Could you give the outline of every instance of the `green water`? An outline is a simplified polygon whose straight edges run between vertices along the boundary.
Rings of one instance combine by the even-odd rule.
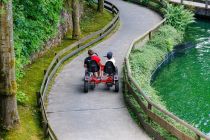
[[[189,49],[185,54],[176,58],[168,65],[163,68],[158,75],[156,79],[152,85],[158,92],[158,94],[162,99],[165,103],[168,109],[169,110],[181,118],[192,124],[206,134],[210,135],[210,22],[204,21],[199,20],[188,28],[186,35],[185,40],[193,42],[196,44],[196,48]]]

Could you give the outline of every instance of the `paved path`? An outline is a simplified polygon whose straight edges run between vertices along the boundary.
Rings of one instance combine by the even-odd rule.
[[[79,56],[65,66],[61,72],[56,78],[55,82],[49,95],[49,102],[47,110],[49,121],[53,128],[53,129],[60,140],[132,140],[145,140],[150,139],[136,124],[131,118],[123,101],[122,92],[116,93],[111,90],[107,91],[103,85],[96,87],[95,91],[91,91],[87,94],[83,94],[83,78],[84,74],[83,61],[86,56],[86,53]],[[100,56],[104,56],[109,51],[113,51],[119,69],[121,69],[124,57],[132,40],[133,40],[151,28],[157,23],[161,21],[161,17],[152,11],[134,4],[128,3],[121,0],[109,0],[112,2],[120,9],[121,26],[119,30],[107,40],[97,45],[94,49]]]

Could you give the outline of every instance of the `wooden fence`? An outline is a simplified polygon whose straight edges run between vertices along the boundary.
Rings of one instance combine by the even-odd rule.
[[[107,10],[111,12],[114,16],[113,20],[107,25],[102,29],[89,35],[74,43],[66,48],[62,50],[57,54],[56,55],[49,66],[47,70],[44,71],[44,76],[42,84],[39,92],[37,92],[37,105],[39,106],[41,113],[44,131],[45,136],[48,137],[53,140],[57,140],[57,138],[50,124],[49,124],[46,112],[46,102],[45,104],[47,97],[47,91],[49,87],[49,85],[56,73],[56,72],[58,69],[66,60],[82,51],[83,50],[97,42],[107,36],[116,26],[119,20],[119,10],[116,6],[111,3],[107,1],[105,1],[104,6]],[[73,49],[73,48],[77,48],[76,50],[69,52],[69,51]]]
[[[182,120],[170,112],[165,109],[164,109],[152,101],[148,95],[144,93],[144,92],[139,85],[134,79],[132,75],[132,74],[129,61],[129,56],[131,52],[131,51],[135,46],[138,43],[142,41],[142,42],[146,39],[151,39],[156,30],[158,30],[159,27],[164,24],[165,20],[164,18],[162,21],[153,28],[132,42],[130,46],[129,50],[125,58],[124,79],[124,87],[129,94],[133,96],[138,105],[148,117],[148,120],[154,122],[159,125],[173,135],[179,139],[184,140],[198,140],[203,139],[210,140],[210,137],[201,132],[201,131]],[[125,98],[126,101],[129,107],[133,110],[145,131],[151,134],[155,139],[160,140],[164,139],[161,135],[150,126],[143,117],[141,113],[132,105],[131,101],[127,98]],[[190,136],[185,133],[181,131],[177,128],[171,123],[164,118],[158,113],[156,113],[157,111],[162,113],[165,117],[166,116],[172,120],[185,128],[189,129],[193,134],[194,132],[195,136]]]
[[[195,7],[202,9],[208,10],[209,8],[210,10],[210,4],[209,6],[210,2],[209,0],[168,0],[173,3],[182,4]]]

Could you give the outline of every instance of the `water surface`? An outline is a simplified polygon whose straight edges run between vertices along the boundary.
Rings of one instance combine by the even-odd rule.
[[[188,28],[185,38],[186,41],[190,41],[195,43],[196,47],[188,50],[185,54],[180,56],[176,58],[168,65],[161,70],[153,84],[153,87],[157,90],[159,95],[165,103],[169,111],[173,112],[175,114],[181,118],[192,124],[199,129],[205,133],[210,135],[210,22],[198,20]]]

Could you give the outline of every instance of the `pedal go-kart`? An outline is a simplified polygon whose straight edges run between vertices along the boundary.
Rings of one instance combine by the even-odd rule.
[[[84,84],[84,92],[87,93],[89,89],[89,88],[93,90],[95,89],[96,85],[101,84],[99,83],[104,83],[107,87],[109,89],[114,86],[114,91],[117,92],[119,91],[119,85],[118,70],[111,61],[106,62],[106,64],[104,65],[98,66],[98,65],[95,60],[91,60],[89,64],[85,73]],[[96,74],[99,70],[99,66],[102,76],[100,78],[96,76]]]

